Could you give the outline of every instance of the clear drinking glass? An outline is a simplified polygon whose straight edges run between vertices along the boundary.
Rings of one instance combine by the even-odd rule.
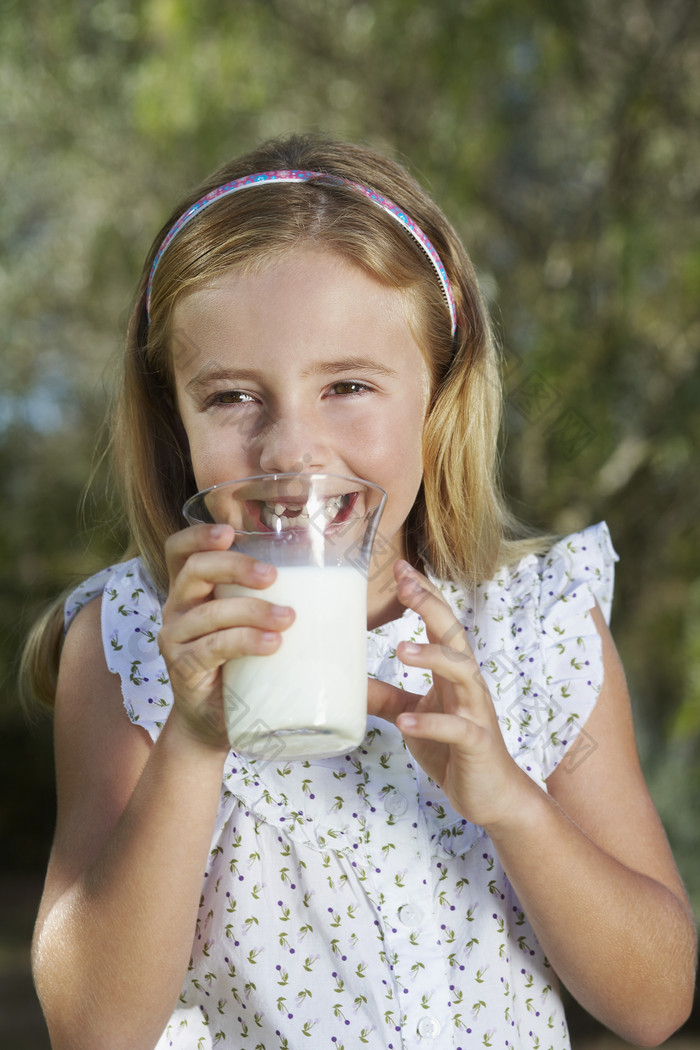
[[[250,477],[216,485],[190,498],[182,509],[188,523],[229,523],[235,530],[233,548],[277,567],[277,577],[271,586],[260,590],[234,584],[216,585],[216,597],[250,595],[295,609],[295,622],[282,633],[282,644],[274,654],[248,655],[229,661],[223,668],[224,711],[231,748],[242,755],[258,758],[291,758],[328,757],[352,750],[365,737],[367,710],[366,628],[368,568],[377,527],[387,496],[380,487],[361,479],[328,474],[291,473]]]

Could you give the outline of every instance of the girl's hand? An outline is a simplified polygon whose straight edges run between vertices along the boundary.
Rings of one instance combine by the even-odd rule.
[[[167,539],[165,549],[170,581],[168,597],[163,610],[163,626],[159,634],[159,646],[168,668],[174,697],[173,714],[196,739],[217,749],[228,750],[228,745],[223,715],[221,668],[226,661],[250,654],[262,655],[274,652],[281,645],[281,632],[293,623],[294,613],[290,608],[276,606],[264,599],[264,589],[274,581],[277,572],[274,567],[230,549],[234,536],[233,528],[226,525],[197,525],[185,529]],[[262,591],[260,598],[246,596],[214,598],[216,584],[237,584]]]
[[[402,732],[410,750],[426,773],[442,788],[455,810],[474,823],[490,828],[513,815],[526,775],[509,755],[502,736],[491,697],[462,627],[441,595],[425,577],[405,562],[399,561],[394,568],[401,603],[421,614],[426,627],[429,644],[400,643],[396,653],[405,665],[429,669],[432,673],[433,685],[425,696],[415,695],[372,678],[369,683],[369,711],[394,723]]]

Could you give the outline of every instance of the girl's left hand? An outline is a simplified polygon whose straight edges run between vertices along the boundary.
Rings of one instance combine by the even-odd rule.
[[[416,695],[375,679],[369,681],[369,713],[387,719],[400,729],[410,750],[423,769],[444,791],[453,807],[467,819],[488,829],[513,818],[525,781],[531,786],[531,781],[510,756],[503,739],[492,700],[462,626],[436,588],[420,573],[405,562],[399,560],[395,567],[399,601],[420,614],[426,626],[428,644],[400,643],[396,653],[404,664],[432,671],[433,685],[425,696]]]

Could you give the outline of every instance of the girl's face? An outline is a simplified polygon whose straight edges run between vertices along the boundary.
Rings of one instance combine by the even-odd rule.
[[[405,297],[332,252],[306,248],[286,255],[259,274],[225,274],[182,299],[174,309],[171,340],[177,404],[189,442],[192,465],[199,489],[244,476],[295,471],[324,472],[361,477],[384,488],[389,498],[378,530],[383,542],[390,541],[391,556],[384,554],[382,571],[370,579],[370,596],[385,593],[394,559],[404,555],[403,526],[417,495],[422,477],[422,430],[430,392],[429,370],[407,324]]]

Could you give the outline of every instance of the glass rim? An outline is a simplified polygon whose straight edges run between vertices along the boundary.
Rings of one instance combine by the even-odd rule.
[[[318,471],[314,472],[293,471],[280,473],[252,475],[217,483],[195,493],[186,500],[182,507],[182,515],[189,524],[207,524],[199,519],[194,520],[188,510],[198,501],[205,503],[207,496],[230,487],[252,482],[282,481],[303,477],[312,481],[323,478],[336,478],[346,482],[356,482],[379,493],[379,500],[378,507],[382,509],[388,498],[387,492],[379,485],[354,475],[345,475],[332,472]],[[241,531],[241,534],[258,535],[258,533]]]

